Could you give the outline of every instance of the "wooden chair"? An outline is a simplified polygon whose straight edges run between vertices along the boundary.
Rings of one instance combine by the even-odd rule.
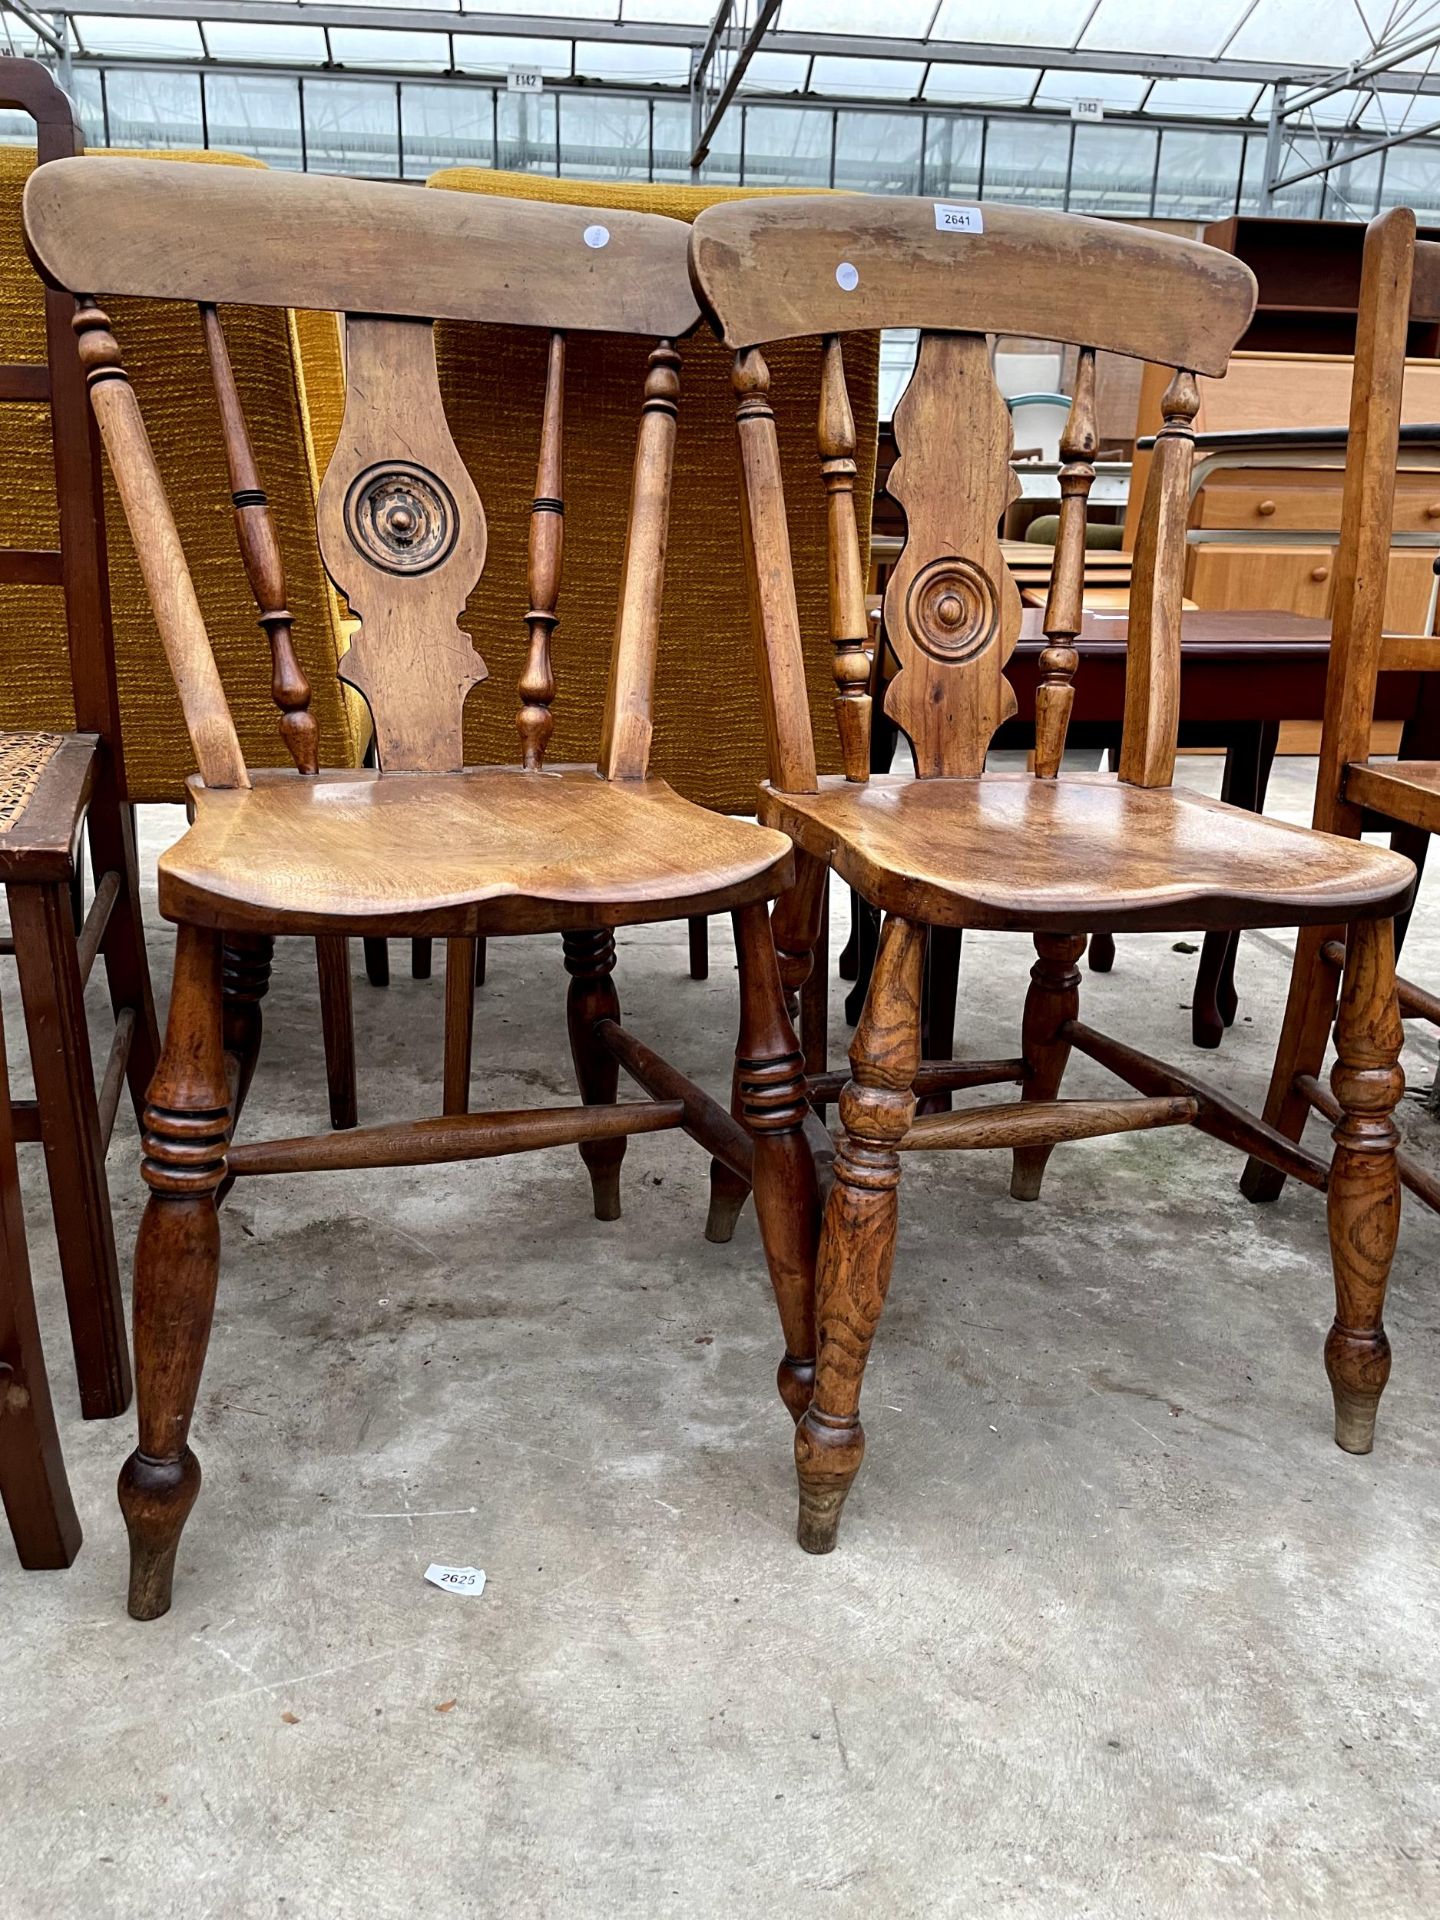
[[[1219,375],[1254,306],[1254,281],[1239,262],[1195,244],[1059,214],[986,206],[983,234],[939,232],[932,202],[885,198],[722,207],[700,216],[692,236],[692,276],[734,361],[758,642],[767,664],[772,773],[759,812],[795,840],[798,877],[773,916],[783,978],[793,988],[808,968],[828,866],[885,913],[873,983],[851,1049],[851,1074],[810,1083],[810,1097],[840,1098],[834,1185],[820,1226],[806,1191],[793,1197],[783,1248],[767,1242],[775,1283],[798,1326],[800,1371],[815,1354],[814,1393],[796,1431],[801,1545],[828,1552],[864,1447],[858,1403],[866,1360],[891,1277],[901,1153],[946,1148],[1010,1148],[1014,1197],[1034,1201],[1056,1142],[1159,1126],[1191,1124],[1327,1191],[1339,1314],[1326,1348],[1341,1446],[1367,1450],[1388,1364],[1380,1311],[1399,1213],[1392,1110],[1403,1089],[1390,920],[1412,894],[1414,867],[1396,854],[1275,822],[1171,786],[1178,724],[1179,624],[1196,371]],[[1297,924],[1350,927],[1334,1089],[1341,1116],[1333,1168],[1190,1076],[1079,1022],[1077,964],[1091,927],[1149,930]],[[1059,777],[1080,627],[1084,512],[1094,438],[1090,374],[1096,346],[1174,366],[1137,549],[1129,627],[1125,733],[1118,774]],[[985,774],[987,743],[1015,704],[1003,671],[1022,624],[1019,597],[1004,568],[995,531],[1012,489],[1009,420],[987,364],[986,331],[1038,334],[1082,347],[1064,459],[1061,530],[1048,606],[1034,774]],[[901,663],[885,705],[915,746],[919,778],[867,778],[867,701],[850,476],[828,451],[833,422],[844,408],[843,334],[876,325],[922,329],[917,372],[896,416],[901,456],[890,485],[907,514],[908,542],[886,589],[887,629]],[[829,336],[819,447],[832,507],[836,704],[846,775],[817,778],[803,685],[764,344],[802,330]],[[1037,950],[1016,1058],[929,1064],[920,1057],[920,994],[928,925],[1031,931]],[[1141,1097],[1060,1101],[1061,1077],[1072,1048],[1105,1065]],[[1017,1103],[916,1116],[916,1098],[940,1088],[1019,1082]],[[766,1217],[775,1168],[756,1157],[757,1206]]]
[[[217,1199],[232,1178],[282,1171],[426,1164],[578,1143],[602,1220],[619,1214],[619,1168],[629,1135],[682,1126],[743,1181],[757,1159],[804,1159],[803,1110],[786,1110],[757,1150],[738,1121],[618,1024],[613,928],[723,910],[735,913],[742,962],[743,1051],[766,1055],[786,1023],[765,906],[794,876],[789,844],[782,834],[705,811],[646,774],[682,336],[697,322],[682,225],[647,215],[512,203],[310,175],[207,174],[157,163],[77,159],[40,170],[26,189],[27,232],[44,272],[76,295],[80,351],[196,750],[195,825],[159,862],[160,911],[179,926],[167,1039],[146,1110],[144,1176],[151,1190],[136,1249],[134,1306],[140,1441],[120,1480],[132,1547],[131,1614],[148,1619],[168,1608],[176,1544],[200,1483],[187,1438],[207,1341],[218,1267]],[[337,310],[346,313],[348,403],[316,507],[321,551],[362,625],[339,669],[373,714],[379,771],[247,770],[116,339],[89,291]],[[263,946],[277,934],[442,936],[452,1008],[443,1117],[294,1139],[231,1145],[259,1042],[222,971],[222,939],[240,935]],[[486,517],[440,406],[432,324],[437,317],[544,329],[548,367],[531,526],[531,598],[517,722],[523,766],[465,769],[461,710],[486,667],[455,622],[485,561]],[[630,492],[630,522],[598,768],[546,765],[555,683],[549,650],[562,564],[565,333],[573,328],[659,338],[649,357]],[[469,1115],[454,1066],[467,1054],[476,938],[548,931],[564,935],[570,1040],[583,1106]],[[616,1104],[621,1066],[653,1097]]]
[[[12,1102],[0,1036],[0,1489],[23,1566],[68,1566],[80,1546],[80,1531],[64,1474],[33,1301],[18,1182],[15,1140],[42,1143],[84,1418],[113,1418],[131,1402],[131,1369],[104,1158],[127,1081],[138,1120],[158,1056],[158,1038],[141,917],[133,817],[128,804],[108,592],[99,451],[70,323],[72,303],[62,292],[44,298],[44,359],[0,365],[0,403],[48,413],[48,460],[26,473],[24,484],[49,491],[38,539],[54,524],[59,544],[0,547],[0,581],[16,595],[15,619],[46,589],[60,592],[65,623],[47,667],[63,677],[76,731],[0,730],[0,881],[7,894],[11,930],[0,949],[16,958],[36,1097]],[[23,109],[35,120],[40,159],[73,152],[79,137],[67,99],[35,62],[0,62],[0,105]],[[85,985],[101,958],[116,1024],[106,1066],[97,1090],[84,1002]],[[79,916],[82,846],[88,846],[96,886],[88,911]],[[18,647],[6,646],[8,672],[19,675]],[[29,630],[7,621],[7,638],[30,640]]]
[[[1370,751],[1379,673],[1432,673],[1440,668],[1440,637],[1385,635],[1384,624],[1399,453],[1407,327],[1440,320],[1440,243],[1417,240],[1414,213],[1397,207],[1371,221],[1365,239],[1329,661],[1313,820],[1315,828],[1356,841],[1363,830],[1393,829],[1398,843],[1420,853],[1427,835],[1440,829],[1440,760],[1372,760]],[[1303,926],[1298,936],[1286,1010],[1265,1109],[1266,1122],[1288,1139],[1299,1141],[1311,1110],[1337,1121],[1336,1093],[1319,1079],[1347,956],[1340,925]],[[1254,1201],[1272,1200],[1283,1187],[1285,1169],[1252,1158],[1242,1178],[1242,1190]],[[1440,997],[1402,979],[1398,988],[1401,1013],[1440,1025]],[[1397,1155],[1401,1181],[1430,1207],[1440,1209],[1440,1183],[1402,1152]],[[1381,1347],[1374,1363],[1382,1385],[1388,1361]],[[1434,733],[1422,691],[1420,719]]]

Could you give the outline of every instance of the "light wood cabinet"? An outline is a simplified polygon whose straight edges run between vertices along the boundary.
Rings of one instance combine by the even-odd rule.
[[[1286,611],[1322,619],[1330,614],[1334,567],[1334,550],[1320,547],[1271,547],[1242,543],[1208,542],[1191,548],[1186,594],[1205,610],[1244,609],[1248,608]]]

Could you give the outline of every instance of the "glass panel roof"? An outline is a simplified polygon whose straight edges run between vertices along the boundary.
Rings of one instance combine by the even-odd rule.
[[[864,98],[912,99],[918,94],[925,71],[923,63],[894,60],[879,62],[856,58],[822,55],[815,58],[809,89],[812,93]]]
[[[983,0],[785,0],[740,81],[745,95],[1023,109],[1063,115],[1075,99],[1098,99],[1111,116],[1265,124],[1274,80],[1287,76],[1292,92],[1325,73],[1339,74],[1386,39],[1395,47],[1440,31],[1440,0],[1037,0],[1007,13]],[[537,69],[550,80],[613,88],[685,90],[692,61],[706,37],[718,0],[272,0],[264,11],[288,18],[246,19],[247,0],[207,0],[236,17],[207,21],[205,0],[167,0],[168,18],[153,17],[142,0],[49,1],[67,15],[79,59],[159,68],[202,61],[318,69],[327,63],[400,76],[447,70],[496,77],[514,65]],[[1440,52],[1423,48],[1378,76],[1379,97],[1364,86],[1347,88],[1289,122],[1294,136],[1356,127],[1384,135],[1440,121]],[[734,26],[712,72],[720,82],[733,68],[739,39],[755,18],[761,0],[737,0]],[[29,51],[34,37],[8,12],[0,46]],[[379,8],[415,19],[414,30],[365,18]],[[524,21],[532,29],[518,36],[487,30]],[[1400,90],[1411,74],[1424,84],[1419,96]],[[944,59],[945,47],[964,47],[971,60]],[[349,11],[352,20],[323,29],[316,18],[335,20]],[[1176,62],[1197,65],[1189,76],[1172,71]]]
[[[1084,72],[1053,69],[1046,71],[1034,96],[1034,105],[1066,110],[1078,99],[1099,99],[1106,110],[1133,112],[1138,107],[1152,84],[1147,77],[1139,75]]]
[[[931,68],[924,91],[926,101],[1021,105],[1028,101],[1041,76],[1041,69],[938,63]]]

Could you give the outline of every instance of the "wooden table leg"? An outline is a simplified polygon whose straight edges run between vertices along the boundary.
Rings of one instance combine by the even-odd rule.
[[[11,885],[7,892],[60,1260],[80,1388],[81,1411],[85,1418],[113,1418],[129,1405],[132,1383],[124,1306],[120,1287],[95,1087],[68,884]]]
[[[65,1472],[43,1356],[26,1245],[3,1035],[0,1025],[0,1493],[21,1565],[29,1570],[60,1569],[73,1563],[83,1537]]]

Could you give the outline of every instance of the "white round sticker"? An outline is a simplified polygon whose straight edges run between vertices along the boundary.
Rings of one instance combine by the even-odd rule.
[[[835,278],[841,289],[848,292],[854,290],[858,283],[859,276],[858,271],[853,264],[847,261],[843,261],[836,267]]]
[[[601,224],[594,224],[584,229],[583,238],[585,245],[592,249],[600,249],[605,247],[609,242],[611,236],[608,228]]]

